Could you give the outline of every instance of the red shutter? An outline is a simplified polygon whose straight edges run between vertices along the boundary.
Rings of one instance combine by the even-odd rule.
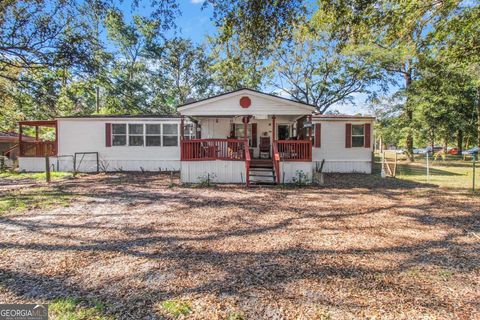
[[[316,123],[315,126],[315,138],[314,143],[315,143],[314,147],[319,148],[321,147],[321,125],[320,123]]]
[[[106,123],[105,125],[105,129],[106,147],[111,147],[112,143],[111,128],[111,123]]]
[[[230,128],[230,137],[228,138],[233,138],[231,139],[235,138],[235,124],[233,123],[231,123]]]
[[[370,123],[366,123],[364,126],[364,135],[365,133],[364,146],[366,148],[370,148],[371,144],[371,125]]]
[[[257,125],[256,123],[252,123],[252,147],[257,147]]]
[[[345,148],[351,148],[352,136],[352,124],[350,123],[346,123],[346,127],[345,142]]]

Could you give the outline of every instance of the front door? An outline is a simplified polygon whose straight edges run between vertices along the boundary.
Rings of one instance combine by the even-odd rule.
[[[278,127],[278,140],[288,140],[290,137],[290,126],[285,124],[279,124]]]

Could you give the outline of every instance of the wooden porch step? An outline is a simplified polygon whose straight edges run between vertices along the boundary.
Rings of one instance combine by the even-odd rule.
[[[273,168],[273,162],[270,160],[264,161],[266,160],[257,161],[259,160],[252,160],[250,164],[250,168]]]
[[[263,186],[273,186],[277,184],[274,182],[259,182],[253,181],[251,182],[250,183],[250,187],[254,187],[258,186],[256,187]]]

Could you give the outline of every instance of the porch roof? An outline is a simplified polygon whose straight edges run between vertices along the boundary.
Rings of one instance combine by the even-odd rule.
[[[190,103],[180,106],[177,110],[181,115],[192,116],[234,116],[251,115],[255,116],[282,115],[307,115],[311,114],[315,111],[315,107],[307,104],[253,90],[249,89],[241,89],[235,91],[215,96],[202,100]]]

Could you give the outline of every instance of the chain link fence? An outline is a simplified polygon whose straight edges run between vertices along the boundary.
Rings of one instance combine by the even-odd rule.
[[[437,153],[431,153],[415,154],[413,162],[409,161],[405,154],[394,151],[386,151],[376,154],[376,174],[380,174],[383,177],[392,177],[402,179],[449,188],[478,190],[480,187],[480,163],[476,154],[461,155],[457,155]]]

